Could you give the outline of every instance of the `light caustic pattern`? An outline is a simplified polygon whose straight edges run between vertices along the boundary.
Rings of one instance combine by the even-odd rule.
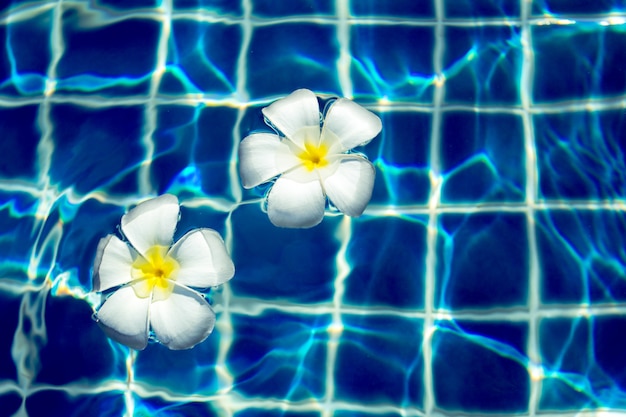
[[[243,2],[166,0],[161,2],[32,1],[0,6],[0,31],[4,44],[0,65],[0,296],[0,414],[23,416],[117,415],[322,416],[430,416],[467,415],[618,416],[626,411],[626,361],[622,346],[626,319],[624,138],[626,13],[620,2],[516,1],[427,1]],[[195,227],[212,227],[224,237],[238,271],[231,282],[208,295],[219,316],[214,334],[191,351],[173,352],[156,344],[136,353],[108,340],[90,317],[100,300],[90,292],[90,269],[99,238],[114,231],[127,207],[164,192],[176,194],[183,204],[177,236]],[[377,174],[373,198],[363,217],[354,220],[329,211],[322,225],[308,231],[275,229],[262,211],[263,190],[242,190],[237,174],[237,146],[242,137],[265,126],[259,109],[299,88],[308,88],[325,97],[348,96],[382,117],[383,133],[362,150],[375,163]]]

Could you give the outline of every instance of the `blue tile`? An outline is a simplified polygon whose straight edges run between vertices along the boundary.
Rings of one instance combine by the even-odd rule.
[[[598,406],[593,399],[597,393],[590,391],[598,388],[588,386],[590,373],[594,372],[594,353],[590,349],[590,332],[593,324],[587,320],[578,318],[574,319],[556,318],[558,319],[543,319],[540,324],[540,351],[546,376],[542,383],[542,390],[540,404],[540,410],[577,410],[585,408],[594,408]],[[597,382],[601,378],[594,378]]]
[[[568,304],[575,303],[622,302],[626,300],[626,273],[625,275],[626,256],[623,251],[624,244],[623,237],[626,233],[626,218],[621,211],[577,211],[567,210],[547,212],[538,215],[537,239],[542,280],[542,300],[546,303]]]
[[[188,402],[168,400],[164,399],[160,396],[154,396],[149,392],[147,398],[142,398],[136,395],[133,396],[134,416],[141,417],[153,416],[158,417],[217,417],[221,414],[213,409],[212,401],[207,401],[189,400]]]
[[[599,389],[605,389],[601,394],[600,399],[603,406],[609,405],[618,408],[626,408],[626,401],[621,393],[626,389],[626,357],[623,353],[623,329],[626,328],[626,317],[622,316],[600,316],[594,318],[592,338],[593,342],[592,352],[600,371],[613,382],[610,386],[600,386]]]
[[[327,218],[319,225],[312,229],[287,229],[274,227],[257,203],[239,206],[232,214],[233,234],[233,259],[237,267],[237,278],[230,282],[231,289],[239,297],[253,297],[267,300],[288,300],[293,303],[302,304],[332,300],[336,273],[335,256],[339,248],[339,242],[333,238],[338,218]],[[269,241],[260,237],[271,237]]]
[[[461,18],[474,18],[482,20],[486,18],[520,18],[520,2],[513,0],[458,0],[453,2],[444,2],[445,13],[446,17]]]
[[[29,417],[76,417],[95,414],[102,417],[112,417],[124,415],[126,410],[124,403],[124,397],[122,393],[113,392],[109,393],[96,393],[84,395],[77,395],[68,393],[61,390],[53,389],[55,390],[40,390],[26,398],[26,412]]]
[[[21,297],[19,297],[0,291],[0,316],[3,317],[3,324],[0,330],[0,381],[5,380],[11,380],[17,383],[17,374],[16,365],[12,355],[15,333],[18,326]],[[3,271],[4,279],[13,278]],[[0,403],[4,404],[3,399],[0,399]]]
[[[395,0],[394,1],[378,0],[358,0],[350,2],[351,14],[358,16],[369,16],[373,17],[386,16],[398,16],[418,18],[429,18],[435,15],[434,5],[432,1]]]
[[[6,391],[2,394],[0,394],[0,404],[2,404],[3,410],[8,415],[16,415],[22,404],[22,398],[19,394],[11,392],[6,392]]]
[[[595,24],[579,23],[567,26],[557,25],[537,26],[533,28],[533,45],[535,61],[535,71],[533,95],[535,102],[571,100],[621,95],[626,89],[626,78],[621,64],[626,60],[626,49],[622,47],[626,41],[626,34],[621,29],[613,27],[605,27]]]
[[[281,17],[295,15],[327,15],[334,12],[334,0],[303,0],[295,2],[278,2],[271,0],[255,0],[252,5],[253,7],[252,13],[256,16],[269,17]]]
[[[443,64],[446,77],[445,88],[445,103],[461,103],[473,106],[484,104],[492,105],[497,104],[515,105],[520,103],[520,80],[522,61],[522,50],[520,28],[512,26],[499,27],[480,26],[471,28],[459,27],[449,27],[445,29],[446,44]]]
[[[377,174],[371,204],[398,205],[413,205],[426,203],[430,192],[430,183],[428,163],[431,122],[431,115],[414,112],[397,112],[378,112],[383,124],[382,133],[366,146],[355,150],[363,153],[377,166]]]
[[[334,373],[335,385],[335,399],[340,402],[346,402],[366,405],[371,404],[400,404],[404,407],[422,407],[423,393],[422,379],[423,373],[423,364],[421,352],[422,338],[422,321],[388,316],[346,316],[342,317],[344,328],[338,347]]]
[[[24,20],[18,20],[0,28],[0,37],[4,42],[3,51],[0,56],[0,94],[4,94],[20,96],[30,96],[42,94],[45,88],[46,76],[51,60],[50,35],[51,37],[53,12],[49,11]]]
[[[126,12],[130,10],[137,9],[142,9],[153,8],[158,6],[158,0],[94,0],[89,1],[93,3],[92,7],[102,7],[117,10],[121,12]]]
[[[393,100],[407,100],[420,103],[431,103],[433,91],[432,85],[434,72],[432,61],[434,45],[434,29],[430,27],[417,27],[396,25],[388,26],[367,26],[354,26],[351,31],[350,47],[352,56],[350,74],[355,95],[370,97],[374,101],[383,97]]]
[[[592,1],[584,0],[534,0],[532,8],[533,14],[585,14],[602,13],[617,12],[626,10],[626,3],[622,0],[596,0]]]
[[[58,238],[56,258],[49,261],[54,263],[57,271],[72,271],[73,275],[77,280],[73,283],[82,287],[85,292],[90,291],[92,287],[91,280],[91,272],[99,240],[109,234],[117,234],[120,220],[126,209],[122,207],[103,203],[95,199],[89,199],[79,204],[70,202],[65,198],[60,198],[55,203],[49,215],[48,224],[54,226],[59,222],[64,225],[62,236]]]
[[[106,95],[135,94],[147,94],[151,75],[155,65],[159,39],[160,25],[156,21],[137,19],[127,19],[111,25],[83,28],[78,12],[69,11],[64,14],[63,32],[65,49],[57,68],[58,83],[56,91],[75,94],[99,92]]]
[[[160,87],[160,93],[171,95],[189,94],[187,93],[212,95],[231,94],[236,90],[236,80],[237,62],[242,40],[241,28],[237,25],[232,25],[217,23],[198,22],[190,20],[174,20],[172,24],[172,33],[169,44],[167,62],[168,71],[164,74]]]
[[[337,94],[340,90],[337,78],[337,61],[339,53],[339,47],[336,41],[336,35],[334,26],[289,23],[277,25],[257,27],[253,32],[247,56],[247,71],[246,88],[252,99],[284,96],[299,88],[306,88],[319,93],[332,93]]]
[[[444,181],[441,199],[443,203],[452,203],[518,201],[524,201],[525,169],[523,127],[521,118],[513,115],[499,114],[485,114],[465,112],[447,112],[442,116],[441,165],[444,175]]]
[[[243,12],[241,4],[242,0],[173,0],[173,10],[188,11],[189,9],[202,10],[220,16],[240,16]]]
[[[489,213],[468,215],[446,214],[440,217],[440,231],[437,246],[437,277],[435,289],[435,307],[448,309],[485,308],[524,306],[527,302],[528,280],[528,248],[525,215],[510,213]]]
[[[441,323],[433,336],[433,375],[436,407],[449,411],[462,411],[468,413],[526,413],[530,395],[530,384],[529,377],[525,364],[525,353],[519,351],[519,342],[527,331],[524,325],[503,322],[499,323],[468,325],[470,329],[465,331],[462,327]]]
[[[33,245],[32,231],[43,225],[43,221],[35,218],[36,214],[39,209],[39,200],[28,193],[10,193],[3,191],[0,195],[0,253],[2,253],[2,262],[0,262],[0,271],[2,275],[24,284],[32,279],[29,275],[28,267],[34,250]],[[51,266],[44,264],[41,266]]]
[[[117,192],[137,192],[137,167],[144,157],[145,152],[141,142],[144,118],[142,107],[130,107],[90,108],[64,104],[53,106],[51,112],[55,145],[51,160],[50,176],[52,182],[62,187],[72,186],[77,192],[84,193],[98,189],[107,189],[115,187]]]
[[[41,384],[62,385],[78,381],[94,383],[113,375],[121,378],[123,369],[115,369],[115,362],[113,352],[103,347],[107,347],[107,337],[91,317],[93,312],[87,302],[69,297],[48,297],[45,303],[45,326],[47,339],[45,344],[41,343],[39,358],[41,365],[41,370],[36,376],[36,382]],[[95,361],[93,352],[99,352]]]
[[[285,407],[281,407],[280,409],[262,408],[248,408],[241,411],[235,413],[233,417],[263,417],[276,415],[282,417],[321,417],[321,414],[319,412],[309,411],[285,411]]]
[[[234,384],[239,394],[259,398],[281,398],[290,401],[297,401],[322,398],[325,392],[326,370],[326,351],[328,340],[327,328],[331,320],[329,315],[298,316],[275,312],[267,312],[260,315],[231,315],[233,330],[235,336],[228,355],[229,368],[234,378]]]
[[[197,165],[202,183],[202,190],[208,195],[232,196],[230,174],[234,144],[233,140],[239,139],[234,135],[234,128],[237,122],[238,110],[226,107],[206,107],[200,111],[197,120],[197,139],[194,144],[193,155],[193,160]]]
[[[2,131],[2,139],[0,142],[0,155],[11,155],[11,158],[3,158],[0,164],[0,178],[5,179],[15,179],[20,178],[24,179],[36,177],[38,171],[37,148],[40,138],[40,133],[37,121],[39,106],[24,106],[22,107],[0,108],[0,131]]]
[[[230,182],[231,157],[233,146],[233,127],[236,123],[238,110],[225,107],[216,107],[171,105],[158,107],[158,126],[153,136],[156,146],[152,167],[154,173],[153,184],[162,192],[189,193],[193,195],[226,196],[232,193]]]
[[[386,412],[382,413],[379,411],[363,412],[351,411],[353,410],[347,411],[343,411],[339,410],[341,411],[336,411],[333,415],[333,417],[400,417],[406,414],[403,412],[399,412],[395,413],[391,412]]]
[[[374,218],[362,218],[354,221],[347,253],[347,260],[351,270],[345,282],[344,303],[349,305],[374,306],[389,306],[401,308],[418,309],[423,308],[423,284],[425,269],[427,218],[415,219],[406,217],[401,219],[389,217],[380,219]]]
[[[218,374],[216,367],[219,345],[221,339],[219,331],[214,331],[206,340],[192,349],[173,351],[158,343],[151,344],[144,350],[136,354],[134,370],[134,377],[137,383],[147,386],[157,386],[162,389],[182,395],[212,395],[219,389]],[[154,408],[155,403],[145,405]]]
[[[626,114],[622,111],[580,112],[533,116],[539,172],[539,183],[541,196],[547,199],[581,199],[620,198],[626,195],[626,161],[624,155],[626,151]]]

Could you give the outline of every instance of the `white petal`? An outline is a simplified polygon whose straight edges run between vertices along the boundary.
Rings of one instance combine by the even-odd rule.
[[[215,323],[215,314],[205,299],[199,293],[179,285],[175,285],[173,293],[166,300],[152,302],[150,320],[152,328],[158,339],[164,345],[173,350],[188,349],[205,340],[212,331]]]
[[[243,187],[246,188],[251,188],[265,182],[300,163],[299,159],[281,139],[276,134],[257,133],[248,136],[239,144],[239,171]]]
[[[179,208],[178,199],[174,196],[170,194],[163,195],[141,203],[124,215],[121,220],[121,225],[123,233],[137,251],[143,255],[151,247],[156,245],[169,247],[171,245],[179,216]]]
[[[371,141],[382,129],[382,124],[379,117],[349,99],[341,98],[335,101],[330,107],[325,117],[322,130],[322,139],[323,141],[329,130],[339,138],[344,151],[351,149],[357,146],[364,145]]]
[[[319,126],[320,124],[319,105],[315,94],[309,90],[305,89],[300,89],[295,91],[285,98],[278,100],[262,110],[265,117],[279,130],[288,138],[293,138],[297,131],[304,127]]]
[[[100,240],[97,249],[93,272],[93,291],[100,292],[121,285],[128,283],[132,280],[131,272],[131,268],[133,261],[133,251],[130,246],[113,235],[108,235]]]
[[[307,182],[300,182],[290,178],[286,173],[278,179],[270,191],[268,198],[268,215],[270,220],[275,226],[291,228],[310,228],[320,223],[323,219],[325,203],[325,199],[319,179]]]
[[[342,212],[350,216],[360,216],[363,212],[372,195],[375,173],[374,167],[368,160],[358,157],[353,157],[342,160],[337,169],[333,174],[324,179],[323,185],[326,193],[331,202]]]
[[[146,347],[148,339],[148,320],[151,297],[143,298],[137,297],[131,286],[126,286],[121,288],[108,297],[97,313],[98,323],[109,337],[125,345],[138,350],[142,350]]]
[[[221,237],[215,230],[205,228],[193,230],[184,235],[171,249],[169,253],[179,264],[180,268],[176,275],[176,282],[182,284],[194,287],[205,288],[219,285],[234,277],[234,266]]]

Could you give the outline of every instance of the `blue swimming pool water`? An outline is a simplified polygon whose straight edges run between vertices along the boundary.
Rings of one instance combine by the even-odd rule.
[[[13,1],[0,4],[0,254],[0,416],[284,416],[288,417],[409,416],[618,416],[626,413],[626,357],[623,353],[626,305],[625,196],[626,190],[626,4],[621,0],[453,0],[151,1]],[[223,235],[237,269],[231,282],[207,294],[219,316],[215,331],[206,341],[189,351],[171,351],[157,343],[138,353],[109,340],[90,317],[101,299],[91,292],[91,270],[99,238],[115,231],[122,215],[136,203],[163,193],[176,194],[183,205],[176,238],[193,228],[211,227]],[[321,225],[309,230],[278,229],[263,211],[264,188],[243,190],[237,172],[237,143],[264,124],[260,109],[299,88],[309,88],[322,97],[347,96],[382,117],[383,132],[361,150],[378,170],[372,200],[362,217],[351,219],[329,211]]]

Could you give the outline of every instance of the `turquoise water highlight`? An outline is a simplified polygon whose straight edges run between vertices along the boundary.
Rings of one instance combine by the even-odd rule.
[[[266,416],[618,416],[626,412],[626,362],[623,350],[626,304],[624,236],[624,154],[626,134],[626,7],[622,1],[394,1],[350,0],[294,2],[144,1],[17,1],[0,6],[0,133],[0,416]],[[91,270],[98,239],[115,231],[123,213],[141,200],[168,192],[178,196],[183,208],[175,238],[196,227],[214,227],[224,238],[237,268],[233,281],[207,294],[219,317],[214,333],[194,350],[174,352],[154,343],[137,353],[107,339],[90,317],[101,300],[91,292]],[[299,88],[309,88],[323,98],[347,96],[382,117],[383,133],[362,149],[378,170],[372,199],[363,217],[351,219],[328,209],[323,223],[310,231],[274,228],[263,211],[264,188],[243,190],[237,172],[237,146],[244,136],[265,126],[260,109]]]

